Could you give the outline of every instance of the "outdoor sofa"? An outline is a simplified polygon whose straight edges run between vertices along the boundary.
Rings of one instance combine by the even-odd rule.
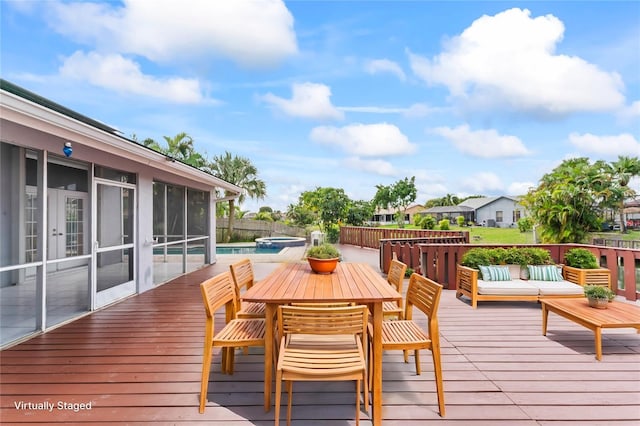
[[[494,265],[482,268],[492,268],[484,271],[464,266],[458,264],[456,271],[456,297],[467,296],[471,301],[471,306],[476,309],[478,301],[532,301],[536,302],[543,298],[584,297],[583,286],[564,279],[562,273],[563,265],[540,265],[524,267],[517,265]]]

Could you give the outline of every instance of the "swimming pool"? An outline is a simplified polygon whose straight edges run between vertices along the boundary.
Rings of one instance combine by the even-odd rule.
[[[254,245],[249,245],[245,246],[216,246],[216,254],[220,255],[231,254],[277,254],[284,249],[281,247],[257,247]],[[182,255],[183,251],[181,247],[169,247],[165,250],[167,255]],[[204,254],[204,247],[191,247],[187,250],[189,255],[200,255]],[[161,248],[153,248],[153,255],[161,255],[165,253],[164,248],[160,247]]]
[[[304,246],[306,243],[306,239],[299,237],[292,237],[285,236],[281,237],[272,237],[256,238],[256,247],[261,248],[276,248],[293,247]]]
[[[284,248],[278,247],[258,247],[251,245],[253,246],[216,246],[216,254],[220,255],[231,254],[277,254]]]

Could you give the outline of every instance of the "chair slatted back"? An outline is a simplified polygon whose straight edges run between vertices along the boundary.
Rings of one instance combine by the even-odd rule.
[[[350,334],[366,336],[366,329],[368,321],[368,310],[366,306],[358,305],[360,306],[337,307],[312,307],[290,306],[280,306],[278,310],[278,328],[281,334],[285,335],[294,334],[329,335],[339,335]]]
[[[395,259],[392,259],[390,264],[389,271],[387,275],[387,280],[398,292],[402,294],[403,288],[403,282],[405,274],[407,267],[407,265]]]
[[[236,293],[236,289],[229,272],[223,272],[202,282],[200,286],[206,311],[207,319],[212,321],[216,311],[224,305],[226,309],[226,323],[235,316]]]
[[[412,317],[413,305],[428,317],[430,331],[433,323],[437,328],[437,311],[443,286],[417,273],[413,273],[410,278],[409,287],[407,291],[405,314],[405,319],[410,320]]]
[[[245,290],[251,288],[255,282],[255,278],[252,264],[250,259],[244,259],[240,261],[230,265],[230,270],[235,284],[240,292],[244,289]]]

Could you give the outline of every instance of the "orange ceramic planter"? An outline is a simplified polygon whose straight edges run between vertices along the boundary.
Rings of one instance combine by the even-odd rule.
[[[330,274],[336,269],[339,258],[325,259],[307,258],[310,266],[313,271],[319,274]]]

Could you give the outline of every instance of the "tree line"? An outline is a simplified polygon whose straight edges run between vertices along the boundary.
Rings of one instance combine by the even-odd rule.
[[[590,232],[600,229],[607,211],[616,211],[619,215],[621,231],[626,232],[623,209],[625,200],[635,199],[638,195],[629,185],[630,180],[640,175],[640,161],[637,157],[619,156],[617,160],[609,163],[601,160],[591,163],[588,158],[576,158],[564,160],[560,165],[542,177],[538,185],[519,198],[521,204],[527,208],[530,216],[524,219],[538,227],[543,242],[553,243],[584,242]],[[287,222],[298,226],[317,225],[326,233],[329,241],[337,242],[341,225],[361,226],[368,223],[376,211],[390,208],[396,211],[395,218],[399,226],[403,228],[406,209],[416,200],[417,190],[414,177],[406,177],[388,185],[376,185],[376,192],[372,200],[351,200],[342,188],[328,187],[318,187],[314,190],[301,192],[297,202],[288,206],[286,213],[274,212],[270,207],[262,207],[256,218],[264,220],[280,220],[284,217]],[[164,136],[165,145],[148,138],[141,142],[145,146],[211,174],[243,189],[237,203],[242,204],[247,196],[253,199],[263,199],[267,194],[265,182],[258,177],[258,170],[248,158],[233,155],[228,151],[221,155],[216,155],[209,159],[195,150],[192,137],[183,132],[173,137]],[[458,205],[465,200],[484,196],[474,195],[464,198],[451,194],[425,201],[424,208]],[[228,239],[232,237],[234,217],[242,216],[242,211],[235,204],[235,199],[229,198],[227,209],[221,209],[220,214],[227,212],[229,219]],[[232,194],[218,194],[218,198],[224,198]]]

